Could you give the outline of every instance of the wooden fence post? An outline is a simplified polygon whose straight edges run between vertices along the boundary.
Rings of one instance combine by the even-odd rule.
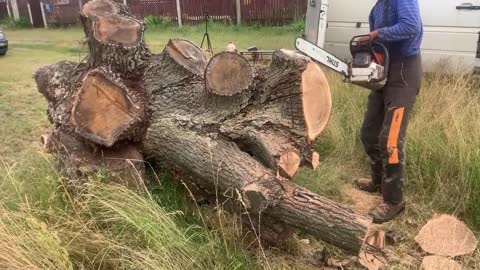
[[[27,3],[27,5],[30,21],[33,28],[33,20],[32,15],[31,8],[29,3]]]
[[[17,0],[10,0],[11,7],[12,9],[13,17],[15,21],[19,20],[20,16],[19,15],[18,5]]]
[[[44,28],[48,29],[46,28],[48,28],[46,17],[44,6],[44,2],[40,2],[41,11],[42,13],[42,17],[44,24]]]
[[[179,27],[182,27],[182,20],[181,15],[182,15],[181,11],[180,0],[176,0],[177,15],[178,23]]]
[[[242,0],[236,0],[236,7],[237,21],[237,25],[240,25],[241,23],[241,3],[240,1]]]
[[[11,20],[12,19],[12,15],[10,9],[10,1],[8,0],[6,0],[6,5],[8,16]]]

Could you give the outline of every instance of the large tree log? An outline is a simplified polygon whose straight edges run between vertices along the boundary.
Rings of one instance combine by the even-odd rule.
[[[67,160],[66,165],[74,169],[83,164],[99,164],[98,168],[109,166],[102,158],[105,152],[117,158],[133,159],[141,157],[135,150],[140,141],[142,154],[157,162],[182,173],[185,179],[211,194],[234,195],[247,211],[255,217],[263,216],[261,226],[268,236],[299,229],[351,252],[359,252],[371,223],[370,218],[354,211],[348,207],[319,196],[287,180],[294,176],[301,164],[318,165],[319,155],[312,150],[312,146],[327,124],[331,108],[330,90],[322,70],[308,58],[288,50],[275,51],[270,66],[252,71],[241,56],[224,53],[214,57],[207,69],[207,59],[201,50],[191,42],[180,39],[169,40],[162,54],[151,55],[143,40],[143,25],[131,17],[123,6],[106,0],[93,0],[82,9],[82,21],[89,43],[90,55],[86,65],[63,62],[40,69],[35,75],[39,90],[49,101],[49,119],[54,125],[54,139],[49,141],[58,156]],[[78,162],[78,156],[87,157],[87,161]],[[240,80],[232,75],[246,78]]]

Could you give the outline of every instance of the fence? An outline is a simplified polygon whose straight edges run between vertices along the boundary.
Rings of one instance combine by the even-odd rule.
[[[178,11],[181,15],[181,21],[193,24],[202,22],[204,18],[204,12],[207,11],[211,19],[215,20],[233,22],[256,22],[276,25],[283,24],[305,15],[307,7],[307,0],[130,0],[128,4],[133,13],[137,16],[142,17],[150,15],[168,17],[173,21],[180,22],[178,19]],[[179,10],[177,10],[177,3],[179,3]],[[239,10],[236,9],[239,5]]]
[[[209,15],[212,20],[223,21],[232,21],[236,20],[235,0],[211,0],[207,1],[203,0],[181,0],[180,3],[181,7],[182,21],[195,24],[204,20],[204,14],[207,10]]]
[[[139,17],[143,17],[151,15],[156,16],[162,16],[172,18],[173,20],[177,20],[176,0],[132,0],[128,5],[132,13]]]
[[[5,0],[0,0],[0,19],[8,17],[8,12],[6,2]]]
[[[204,12],[207,11],[212,20],[235,23],[240,22],[257,22],[265,24],[280,25],[291,21],[305,15],[307,7],[307,0],[113,0],[122,3],[126,3],[133,14],[141,18],[151,15],[156,16],[168,17],[174,22],[183,22],[191,24],[195,24],[203,22],[204,18]],[[48,4],[50,8],[46,13],[46,17],[48,24],[57,25],[72,24],[78,21],[79,6],[90,0],[16,0],[16,11],[21,16],[28,17],[27,3],[31,2]],[[6,10],[5,0],[0,0],[0,16],[5,16]]]
[[[282,24],[303,16],[306,14],[307,6],[307,1],[303,0],[241,0],[241,11],[242,21],[253,22],[258,22],[272,24]]]

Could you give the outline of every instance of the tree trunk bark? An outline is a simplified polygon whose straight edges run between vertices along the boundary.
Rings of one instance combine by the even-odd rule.
[[[287,180],[293,177],[302,164],[319,165],[319,154],[312,150],[312,146],[327,124],[331,108],[330,89],[322,70],[308,58],[288,50],[279,50],[274,53],[271,65],[254,71],[240,55],[225,52],[214,57],[207,66],[207,59],[200,48],[187,40],[171,39],[161,54],[152,55],[144,43],[143,23],[130,16],[124,6],[107,0],[93,0],[83,7],[81,16],[88,42],[90,54],[86,64],[63,62],[39,69],[35,75],[39,90],[49,101],[48,115],[55,129],[48,141],[54,151],[74,171],[85,165],[94,170],[102,167],[123,169],[122,164],[111,164],[104,158],[132,160],[141,159],[142,155],[182,173],[187,180],[210,194],[220,194],[236,197],[242,206],[251,214],[264,217],[260,223],[266,232],[264,236],[279,235],[298,229],[351,252],[359,252],[371,223],[371,218],[354,211],[348,207],[319,196]]]

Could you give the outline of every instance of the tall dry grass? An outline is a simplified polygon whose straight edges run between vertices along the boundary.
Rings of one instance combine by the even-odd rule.
[[[432,212],[445,212],[457,215],[465,219],[475,230],[480,230],[480,81],[467,74],[447,75],[427,73],[410,119],[407,135],[406,198],[409,203],[419,210],[410,214],[431,217]],[[367,163],[359,137],[359,131],[366,105],[368,90],[341,83],[339,77],[329,73],[334,103],[331,121],[316,147],[322,156],[322,164],[317,172],[303,172],[299,181],[318,192],[338,198],[338,186],[356,177],[368,175]],[[415,205],[421,205],[420,209]]]
[[[133,191],[121,186],[103,183],[94,177],[83,194],[69,194],[61,185],[62,178],[58,177],[57,188],[50,190],[52,196],[63,198],[63,204],[52,205],[34,204],[30,199],[38,197],[35,192],[45,192],[45,188],[32,186],[26,192],[20,177],[25,177],[22,171],[10,167],[5,170],[2,186],[17,193],[0,202],[0,269],[246,269],[254,266],[253,256],[239,245],[243,236],[238,225],[231,222],[235,217],[224,215],[222,210],[214,217],[230,225],[221,229],[208,227],[197,219],[189,217],[189,222],[185,222],[185,213],[179,210],[166,210],[157,199],[166,195],[151,194],[144,185],[142,191]],[[57,172],[49,168],[50,164],[46,159],[43,165],[49,177]],[[161,186],[156,192],[172,193],[172,190],[163,190]],[[201,209],[196,209],[196,216],[204,215]]]
[[[62,188],[62,178],[52,167],[47,157],[33,151],[27,160],[14,164],[3,163],[0,173],[0,269],[248,269],[259,268],[274,269],[292,265],[255,255],[248,248],[252,242],[245,238],[235,217],[225,215],[219,206],[205,223],[202,219],[206,215],[201,209],[191,208],[181,199],[190,196],[166,179],[155,179],[162,183],[139,192],[95,181],[81,197],[73,197]],[[436,75],[426,78],[412,115],[408,132],[406,195],[409,207],[404,216],[395,223],[395,231],[411,231],[410,239],[434,212],[452,213],[466,219],[473,229],[480,231],[480,93],[477,81],[466,75],[452,77]],[[315,172],[304,168],[295,181],[321,194],[340,199],[339,187],[356,176],[367,174],[367,165],[359,139],[359,130],[362,120],[368,91],[343,83],[334,75],[330,75],[334,104],[331,122],[316,147],[321,155],[322,164]],[[480,253],[464,259],[468,266],[480,267]],[[397,251],[406,253],[413,248],[410,244],[399,247]]]

